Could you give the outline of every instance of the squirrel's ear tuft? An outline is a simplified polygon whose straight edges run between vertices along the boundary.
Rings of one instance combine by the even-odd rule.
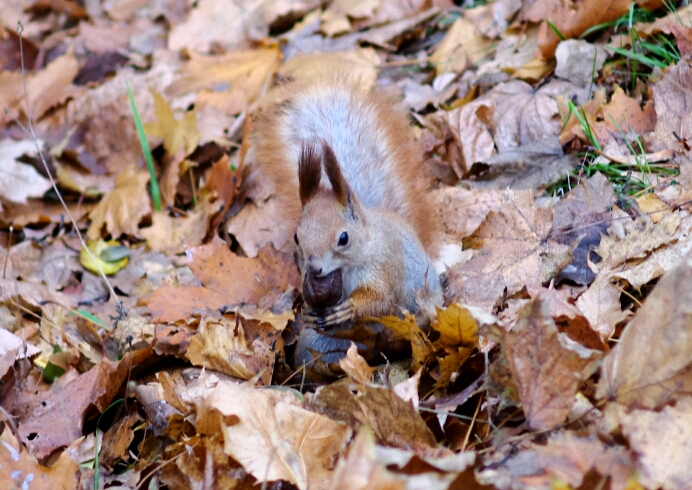
[[[352,191],[342,175],[336,156],[330,146],[323,142],[324,164],[325,170],[331,184],[337,201],[343,208],[348,218],[354,221],[360,221],[360,211],[354,195]]]
[[[317,152],[314,144],[308,143],[304,143],[301,152],[298,171],[299,181],[299,191],[301,204],[305,206],[318,190],[322,171],[321,166],[321,159]]]
[[[324,162],[325,170],[334,191],[336,199],[342,206],[347,207],[349,199],[349,191],[341,172],[336,156],[330,146],[325,143],[323,144]]]

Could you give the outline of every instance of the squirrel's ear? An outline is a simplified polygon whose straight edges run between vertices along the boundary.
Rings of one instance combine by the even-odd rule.
[[[336,156],[330,146],[323,143],[324,163],[325,170],[331,184],[337,200],[342,206],[347,207],[350,193],[347,185],[342,175]]]
[[[301,203],[304,207],[317,191],[319,186],[321,175],[321,158],[318,156],[314,145],[310,143],[304,143],[302,147],[301,154],[299,160],[298,172],[299,182],[299,191]]]
[[[354,220],[359,221],[359,215],[358,206],[354,195],[344,178],[341,172],[336,156],[330,146],[323,144],[324,162],[324,167],[334,192],[336,200],[344,207],[348,215]]]

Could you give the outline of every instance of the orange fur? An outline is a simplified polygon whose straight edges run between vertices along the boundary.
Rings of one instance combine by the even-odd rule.
[[[320,281],[336,272],[342,275],[342,302],[323,311],[316,305],[309,305],[303,316],[304,321],[328,328],[364,317],[392,314],[400,307],[425,316],[442,302],[441,287],[430,258],[438,253],[437,231],[427,191],[421,151],[411,137],[406,115],[398,111],[375,92],[363,90],[358,81],[343,74],[307,83],[289,83],[274,90],[269,99],[273,102],[260,110],[252,135],[256,161],[249,179],[268,179],[274,186],[283,220],[294,225],[286,229],[297,230],[298,258],[303,281]]]

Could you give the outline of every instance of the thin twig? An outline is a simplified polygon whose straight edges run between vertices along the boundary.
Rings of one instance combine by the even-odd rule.
[[[24,99],[28,124],[28,129],[33,143],[54,190],[72,224],[80,242],[82,247],[87,253],[95,265],[100,275],[110,292],[112,297],[116,304],[116,309],[120,318],[127,316],[122,304],[118,299],[116,294],[99,264],[97,260],[87,246],[76,222],[68,208],[62,196],[52,175],[38,143],[38,140],[34,129],[28,95],[23,50],[23,25],[19,21],[17,29],[19,40],[21,70],[23,85]]]

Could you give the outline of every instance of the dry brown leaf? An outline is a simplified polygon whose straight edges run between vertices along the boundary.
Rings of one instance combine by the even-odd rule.
[[[156,290],[149,296],[141,299],[139,303],[148,307],[151,313],[153,322],[173,322],[186,319],[191,313],[210,314],[216,312],[227,303],[227,298],[223,293],[199,286],[174,286],[166,285]]]
[[[343,449],[351,434],[351,430],[346,425],[300,407],[300,401],[293,393],[269,389],[263,390],[230,382],[219,382],[216,388],[204,402],[206,409],[218,411],[224,418],[221,424],[224,440],[224,450],[260,482],[280,480],[286,480],[301,489],[314,488],[325,488],[331,473],[329,469],[331,460]]]
[[[83,418],[87,409],[93,405],[102,413],[111,402],[134,365],[138,364],[151,355],[151,349],[147,348],[127,353],[119,362],[112,362],[104,358],[101,364],[80,375],[64,387],[54,389],[49,397],[35,408],[28,419],[19,425],[18,434],[24,443],[32,449],[34,456],[43,459],[57,449],[68,446],[82,435]]]
[[[339,360],[339,365],[344,372],[354,381],[362,383],[371,383],[374,369],[369,366],[364,358],[359,355],[355,343],[351,343],[345,357]]]
[[[34,167],[15,160],[25,154],[36,154],[36,147],[32,141],[28,140],[17,141],[3,140],[0,144],[0,198],[19,203],[27,203],[27,198],[40,198],[51,186],[51,182],[40,174]],[[37,143],[41,145],[42,141]]]
[[[460,74],[484,58],[492,54],[490,48],[492,41],[481,34],[474,23],[465,17],[459,17],[449,29],[443,39],[436,47],[429,61],[434,64],[437,75],[448,73]]]
[[[217,206],[205,200],[193,211],[186,216],[176,217],[171,217],[168,212],[153,212],[152,217],[152,226],[140,230],[141,235],[152,250],[163,252],[170,255],[182,252],[186,248],[200,246],[207,233],[211,216],[216,210]]]
[[[23,448],[12,433],[10,426],[5,423],[3,432],[0,436],[0,466],[4,469],[0,473],[0,485],[4,488],[27,488],[33,490],[49,490],[57,488],[71,489],[80,487],[80,473],[78,464],[70,456],[66,451],[61,454],[56,462],[49,468],[38,463],[35,457]]]
[[[144,126],[147,136],[154,138],[162,138],[164,147],[171,156],[175,155],[182,149],[185,157],[193,152],[199,142],[199,135],[197,131],[196,118],[196,113],[195,109],[185,112],[181,118],[176,118],[173,110],[163,96],[154,90],[150,90],[154,100],[154,105],[157,122],[149,123]]]
[[[0,377],[4,377],[7,372],[17,360],[22,359],[29,358],[37,355],[40,351],[37,347],[27,342],[13,333],[3,328],[0,331]]]
[[[500,471],[501,474],[516,472],[515,476],[526,484],[540,488],[553,486],[556,481],[564,482],[573,488],[597,488],[599,482],[608,477],[612,489],[623,490],[637,488],[634,459],[624,448],[605,444],[593,433],[585,437],[571,432],[563,431],[551,435],[546,444],[533,444],[530,451],[519,452],[517,459],[507,466],[509,471]],[[535,464],[535,469],[528,474],[526,470],[531,466],[530,460]],[[523,459],[524,465],[520,464]]]
[[[692,345],[692,257],[688,254],[678,266],[664,275],[647,298],[635,317],[625,329],[618,343],[604,361],[597,392],[598,398],[606,398],[628,406],[636,406],[652,409],[692,392],[692,360],[689,355]]]
[[[649,143],[648,150],[655,151],[672,148],[684,153],[684,149],[677,138],[692,138],[692,119],[689,112],[684,109],[692,104],[692,74],[686,61],[681,60],[678,64],[668,70],[662,79],[653,84],[654,104],[657,120],[655,131],[647,139]]]
[[[692,248],[692,218],[686,216],[682,221],[674,237],[676,242],[661,249],[657,250],[642,261],[619,269],[618,271],[613,272],[612,277],[623,279],[627,281],[631,286],[637,289],[657,278],[678,265]]]
[[[490,188],[519,190],[532,189],[536,192],[546,188],[551,183],[570,173],[581,161],[573,155],[566,155],[557,136],[547,136],[542,139],[530,142],[515,148],[511,148],[493,155],[482,161],[481,169],[483,173],[477,179],[465,181],[469,187],[477,189],[486,189]],[[472,167],[470,174],[476,173],[477,168]],[[491,168],[485,170],[486,165]]]
[[[587,291],[580,295],[575,304],[588,320],[591,326],[600,336],[602,340],[609,339],[614,333],[617,325],[621,323],[632,314],[628,311],[623,311],[622,306],[620,301],[621,291],[613,285],[611,281],[612,273],[609,269],[602,268],[598,273]]]
[[[190,61],[183,66],[184,75],[167,89],[167,94],[178,95],[193,92],[197,93],[196,108],[201,109],[208,106],[214,106],[223,113],[234,115],[246,110],[261,94],[279,65],[281,54],[277,47],[241,51],[232,51],[220,56],[192,55]]]
[[[136,412],[126,416],[116,423],[103,435],[99,457],[101,462],[111,468],[117,460],[127,460],[129,456],[129,447],[134,439],[134,432],[132,428],[133,425],[142,421],[142,417]]]
[[[665,490],[674,490],[692,487],[692,468],[688,463],[692,458],[692,398],[686,397],[681,399],[673,406],[668,406],[659,412],[654,412],[647,410],[635,410],[621,415],[622,431],[629,440],[631,446],[638,456],[642,484],[648,488],[661,488]]]
[[[119,237],[123,233],[135,236],[139,235],[138,225],[142,218],[151,212],[150,201],[146,186],[149,181],[149,172],[142,170],[138,170],[136,166],[129,164],[116,178],[115,188],[103,197],[101,201],[92,210],[89,215],[92,222],[86,235],[92,239],[100,238],[101,230],[105,224],[108,233],[115,237]]]
[[[636,100],[628,97],[620,87],[616,86],[610,102],[602,107],[603,112],[604,124],[609,127],[613,134],[630,133],[641,134],[655,130],[657,118],[652,101],[647,101],[642,109]]]
[[[525,287],[537,288],[552,278],[571,260],[570,247],[558,244],[549,237],[553,210],[549,207],[537,208],[531,191],[505,191],[502,197],[502,207],[497,211],[490,212],[484,221],[473,234],[464,240],[464,248],[474,249],[474,256],[461,266],[455,266],[449,273],[448,299],[474,306],[479,306],[489,311],[493,309],[504,295],[512,295]]]
[[[529,426],[534,429],[543,430],[555,428],[564,421],[573,405],[579,382],[586,379],[594,372],[601,357],[601,353],[584,347],[571,339],[565,333],[559,333],[544,301],[539,298],[531,301],[520,313],[520,317],[514,329],[505,335],[504,351],[509,363],[510,369],[519,389],[519,395]]]
[[[261,39],[268,33],[268,26],[256,10],[257,2],[248,3],[237,0],[230,2],[224,2],[216,0],[202,0],[196,4],[184,21],[172,27],[168,36],[168,49],[174,51],[185,49],[202,53],[208,52],[215,43],[227,48],[242,47],[246,45],[248,38]]]
[[[86,89],[71,84],[79,69],[79,64],[71,51],[53,60],[45,69],[28,78],[26,89],[32,118],[40,119],[50,108],[63,104],[70,98],[76,98]],[[22,101],[17,102],[16,110],[26,111]]]
[[[382,0],[334,0],[320,16],[322,22],[321,29],[327,36],[333,36],[337,34],[342,34],[351,30],[351,23],[349,18],[358,19],[364,19],[372,18],[377,10],[382,5]]]
[[[300,280],[292,257],[268,247],[263,248],[255,259],[239,257],[231,252],[225,242],[216,237],[211,243],[197,247],[188,250],[189,264],[197,277],[205,286],[225,295],[227,304],[257,303],[261,300],[267,305],[267,309],[274,307],[280,308],[286,305],[276,305],[276,300],[287,292],[300,286]],[[292,300],[287,306],[290,310]]]
[[[671,243],[675,238],[682,219],[679,213],[670,213],[663,216],[659,223],[655,223],[647,216],[643,216],[628,224],[628,234],[622,238],[612,234],[602,237],[601,242],[596,251],[608,267],[613,268],[631,259],[644,258],[661,246]]]
[[[307,81],[337,72],[347,71],[362,84],[363,89],[369,89],[375,85],[379,66],[381,62],[379,57],[373,48],[360,48],[356,49],[322,53],[318,52],[309,54],[299,53],[281,65],[278,72],[290,80]]]
[[[614,20],[627,12],[631,6],[629,0],[608,0],[604,2],[600,0],[586,0],[577,4],[569,0],[544,0],[531,3],[527,10],[526,17],[533,21],[543,21],[548,18],[565,38],[574,38],[579,36],[590,27]],[[544,21],[539,28],[539,45],[542,56],[546,59],[552,58],[560,39]]]
[[[346,422],[352,429],[357,430],[362,426],[367,426],[372,429],[378,444],[415,451],[421,454],[429,454],[433,448],[437,447],[434,436],[412,404],[403,400],[391,389],[369,384],[363,384],[347,379],[321,387],[316,393],[310,404],[311,407],[335,420]]]
[[[692,15],[692,6],[688,5],[681,5],[676,11],[670,12],[664,17],[659,18],[650,23],[645,23],[639,22],[634,24],[634,28],[640,36],[649,36],[660,33],[669,34],[673,33],[673,27],[688,27],[692,26],[692,21],[690,21],[690,15]]]
[[[384,463],[377,461],[374,435],[368,427],[362,427],[349,447],[348,454],[339,460],[332,479],[330,489],[337,490],[347,489],[358,490],[406,490],[406,478],[389,471]]]
[[[432,193],[437,212],[446,234],[459,241],[473,233],[484,220],[489,212],[493,210],[499,210],[502,206],[502,198],[504,191],[492,189],[478,190],[471,190],[458,187],[445,187]]]
[[[275,360],[273,344],[280,332],[268,324],[260,324],[260,329],[254,329],[252,338],[247,335],[245,329],[246,320],[206,317],[201,319],[197,334],[190,338],[186,356],[194,366],[201,366],[242,379],[249,379],[256,375],[260,375],[260,381],[266,385],[270,384]]]

